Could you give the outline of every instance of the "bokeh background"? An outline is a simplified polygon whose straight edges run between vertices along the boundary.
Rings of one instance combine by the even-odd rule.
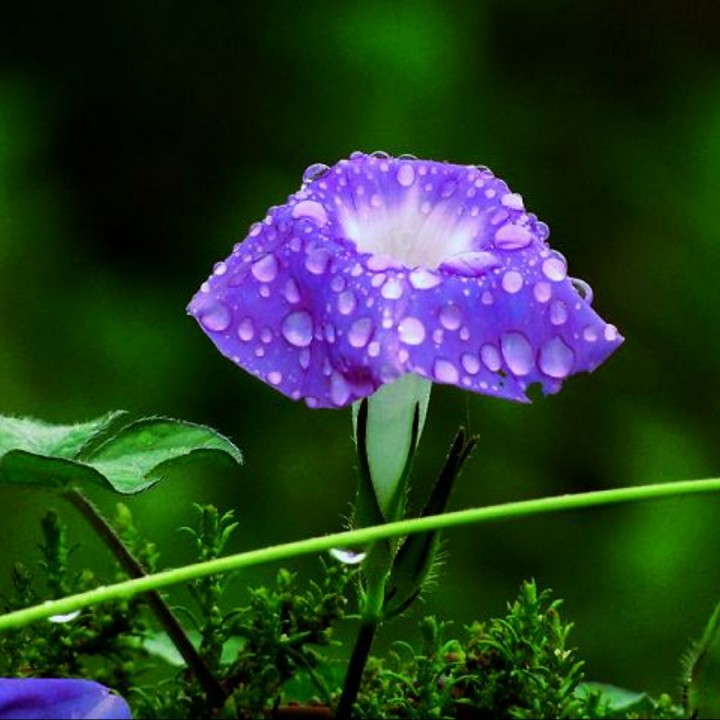
[[[418,470],[417,490],[426,489],[459,422],[470,424],[482,441],[451,502],[459,508],[552,494],[712,476],[720,473],[720,212],[720,5],[710,2],[477,0],[244,2],[203,3],[128,0],[123,3],[14,3],[0,24],[0,412],[68,422],[84,420],[114,408],[207,422],[233,438],[247,453],[244,469],[181,472],[130,503],[144,531],[157,542],[168,566],[191,558],[190,541],[176,529],[193,521],[192,502],[210,502],[235,511],[241,527],[229,549],[236,551],[337,530],[348,511],[354,483],[350,412],[310,411],[250,378],[218,354],[183,309],[196,288],[256,220],[298,187],[303,168],[316,161],[331,163],[357,149],[490,165],[551,228],[553,246],[568,256],[571,273],[593,284],[598,311],[622,330],[627,342],[597,373],[573,378],[559,395],[522,407],[442,387],[435,389]],[[409,620],[386,627],[385,640],[409,636],[422,613],[440,611],[459,626],[503,611],[522,579],[531,577],[563,598],[591,678],[654,692],[676,688],[680,656],[720,598],[720,496],[571,513],[451,531],[441,583]],[[0,487],[0,590],[7,589],[12,561],[34,557],[38,517],[52,500],[41,493]],[[108,556],[80,522],[71,521],[81,560],[104,566]],[[276,568],[259,568],[236,581],[235,591],[272,576]],[[308,559],[293,566],[311,574],[317,563]],[[93,496],[109,510],[115,499],[101,493]]]

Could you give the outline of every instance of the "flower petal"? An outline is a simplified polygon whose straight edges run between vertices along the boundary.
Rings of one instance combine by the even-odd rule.
[[[307,170],[303,187],[256,225],[197,293],[188,308],[224,355],[293,399],[303,398],[310,407],[343,407],[407,373],[516,401],[527,401],[526,388],[539,382],[545,393],[556,393],[569,375],[596,368],[623,342],[616,329],[602,320],[590,306],[589,286],[568,278],[565,259],[547,246],[548,227],[524,210],[522,199],[485,168],[357,153],[332,168],[316,165]]]
[[[59,720],[74,718],[80,719],[85,718],[128,720],[132,718],[128,705],[122,697],[112,694],[110,690],[96,682],[78,679],[0,679],[0,720],[55,718]]]

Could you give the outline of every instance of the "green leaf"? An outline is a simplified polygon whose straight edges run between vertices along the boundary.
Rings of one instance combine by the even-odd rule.
[[[242,456],[238,448],[226,438],[209,427],[167,418],[148,418],[123,426],[126,416],[125,411],[115,411],[89,422],[72,425],[53,425],[33,419],[0,417],[0,482],[64,489],[72,485],[97,484],[123,494],[137,493],[157,483],[164,472],[172,466],[193,461],[216,460],[241,464]]]
[[[12,450],[23,450],[40,455],[70,459],[75,459],[86,446],[104,435],[120,420],[126,417],[126,411],[113,411],[88,422],[69,425],[58,425],[31,418],[20,418],[0,416],[0,458]]]
[[[132,494],[142,491],[160,480],[163,473],[172,466],[195,461],[217,460],[241,464],[243,459],[240,450],[228,439],[209,427],[169,418],[147,418],[133,423],[120,430],[118,434],[106,441],[91,453],[86,462],[101,473],[118,493]]]
[[[50,457],[32,453],[22,450],[11,450],[0,459],[0,482],[27,485],[34,485],[47,488],[64,489],[73,484],[83,485],[92,484],[98,484],[107,488],[108,483],[105,477],[95,469],[85,464],[64,458]]]

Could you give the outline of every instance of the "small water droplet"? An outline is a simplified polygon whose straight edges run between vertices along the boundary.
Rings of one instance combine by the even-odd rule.
[[[271,371],[268,375],[268,379],[271,384],[277,386],[282,382],[282,374],[278,371]]]
[[[475,354],[466,353],[461,356],[461,363],[464,369],[468,374],[473,375],[477,374],[480,369],[480,363],[478,358]]]
[[[424,341],[426,333],[424,325],[419,319],[411,317],[406,317],[398,324],[398,331],[399,339],[404,343],[410,345],[419,345]]]
[[[65,614],[60,614],[51,616],[46,619],[50,622],[58,624],[62,624],[70,622],[74,620],[80,616],[81,612],[80,610],[78,610]]]
[[[400,185],[404,187],[409,187],[415,182],[415,171],[412,165],[408,163],[403,163],[399,168],[397,174],[397,180]]]
[[[503,289],[510,294],[514,294],[518,292],[523,288],[524,280],[520,272],[513,270],[504,273],[501,283]]]
[[[336,548],[329,549],[329,554],[334,558],[342,563],[349,565],[356,565],[361,563],[366,558],[367,552],[350,549]]]
[[[616,327],[611,324],[607,324],[604,330],[604,334],[605,340],[609,342],[613,342],[619,339],[619,333]]]
[[[330,284],[331,288],[334,292],[339,293],[345,289],[346,283],[345,278],[341,275],[335,275],[332,279]]]
[[[410,284],[416,289],[431,289],[442,283],[442,278],[437,274],[425,268],[417,268],[410,273],[409,278]]]
[[[550,284],[546,282],[538,282],[534,287],[533,291],[536,300],[541,303],[545,303],[551,298],[552,294],[552,290]]]
[[[216,263],[214,267],[213,272],[216,276],[221,276],[225,274],[227,270],[227,266],[225,262],[221,261]]]
[[[560,257],[549,257],[543,261],[542,270],[547,278],[555,282],[560,282],[566,278],[567,272],[566,264]]]
[[[200,311],[198,318],[203,327],[210,332],[223,332],[229,327],[232,317],[230,310],[224,303],[218,300],[213,303],[206,306]]]
[[[292,210],[292,217],[296,219],[303,218],[308,218],[320,226],[325,225],[328,221],[328,215],[323,205],[316,201],[310,200],[303,200],[296,204]]]
[[[448,330],[455,330],[459,328],[462,322],[462,315],[460,310],[457,305],[452,304],[448,304],[441,309],[439,317],[441,324]]]
[[[369,340],[373,330],[373,323],[371,319],[366,317],[355,321],[351,326],[348,332],[348,341],[352,347],[357,348],[365,347]]]
[[[268,254],[253,263],[251,270],[253,276],[260,282],[267,283],[273,281],[277,275],[278,269],[278,265],[276,257],[272,254]]]
[[[570,374],[575,358],[573,351],[560,337],[556,336],[543,345],[540,351],[539,366],[542,372],[552,378],[561,379],[566,377]]]
[[[308,184],[318,179],[324,175],[330,170],[329,166],[323,163],[313,163],[304,171],[302,179],[303,184]]]
[[[509,251],[522,249],[528,246],[532,241],[532,233],[524,226],[509,223],[499,228],[495,235],[495,244],[498,248]]]
[[[556,326],[564,324],[567,320],[568,316],[566,304],[561,300],[554,300],[550,306],[550,323]]]
[[[249,317],[245,317],[239,322],[237,329],[237,335],[241,341],[246,342],[252,340],[254,333],[254,325],[252,319]]]
[[[326,271],[330,258],[328,251],[322,248],[313,250],[309,253],[306,259],[305,264],[306,269],[311,273],[317,275],[321,275]]]
[[[525,336],[518,332],[509,332],[502,335],[501,340],[501,347],[502,355],[508,367],[513,374],[517,376],[523,376],[530,373],[534,365],[533,352],[532,346]]]
[[[313,322],[310,314],[304,311],[290,313],[283,321],[281,331],[287,342],[296,347],[306,347],[310,345],[312,341]]]
[[[341,293],[338,297],[338,310],[343,315],[348,315],[352,313],[356,306],[356,297],[352,291],[349,290]]]
[[[298,358],[298,362],[301,368],[305,370],[309,369],[311,358],[311,351],[307,348],[305,348],[300,351]]]
[[[300,301],[300,291],[298,286],[296,282],[293,278],[289,278],[285,286],[284,291],[284,295],[286,299],[289,303],[296,303]]]
[[[591,306],[593,299],[593,292],[591,287],[588,283],[581,279],[577,278],[571,278],[571,283],[582,299],[586,301]]]
[[[389,153],[382,151],[377,150],[370,153],[371,157],[388,160],[391,157]]]
[[[386,299],[399,299],[403,293],[403,284],[399,279],[390,277],[383,285],[381,291],[381,295]]]
[[[584,328],[583,333],[583,337],[585,341],[592,343],[596,342],[598,338],[598,334],[596,328],[589,325]]]
[[[500,368],[502,364],[500,354],[496,347],[490,344],[484,344],[481,349],[481,358],[483,363],[490,372],[497,372]]]
[[[457,383],[459,380],[459,373],[456,367],[448,360],[440,358],[441,359],[436,359],[433,365],[433,374],[436,380],[444,383],[453,384]]]
[[[524,210],[524,204],[522,196],[518,193],[507,193],[501,197],[501,203],[505,206],[517,210]]]
[[[333,371],[330,382],[330,399],[337,407],[344,406],[350,398],[350,387],[342,376],[338,372]]]

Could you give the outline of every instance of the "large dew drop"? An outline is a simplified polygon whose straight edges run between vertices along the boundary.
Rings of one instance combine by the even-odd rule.
[[[211,332],[223,332],[228,329],[232,319],[231,313],[228,307],[221,301],[217,301],[202,309],[198,316],[200,322],[205,329]]]
[[[503,357],[508,367],[513,374],[517,376],[523,376],[529,374],[533,368],[534,363],[532,346],[525,336],[518,332],[507,332],[501,338],[501,348]]]
[[[561,338],[556,336],[547,342],[540,350],[539,365],[542,372],[551,378],[562,379],[568,376],[572,370],[575,358],[573,350],[565,344]]]
[[[402,320],[398,326],[398,334],[401,342],[410,345],[419,345],[424,341],[426,333],[425,328],[420,319],[409,317]]]
[[[310,345],[312,341],[313,323],[310,314],[303,311],[290,313],[283,321],[281,331],[284,338],[292,345],[296,347],[306,347]]]

